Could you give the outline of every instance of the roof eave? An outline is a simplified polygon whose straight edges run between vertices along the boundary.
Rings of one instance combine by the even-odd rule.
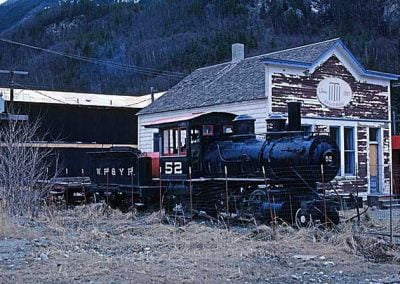
[[[365,69],[362,65],[351,52],[344,44],[340,39],[335,44],[320,55],[313,63],[301,61],[289,60],[284,60],[268,58],[261,60],[266,64],[284,66],[289,66],[303,68],[311,68],[317,65],[323,57],[332,51],[338,46],[344,49],[344,50],[350,57],[353,61],[359,68],[361,75],[374,78],[389,80],[396,80],[400,79],[400,75],[382,72],[370,70]]]
[[[270,59],[265,59],[261,61],[265,63],[265,64],[276,65],[287,66],[303,68],[308,68],[312,67],[312,64],[307,62],[303,62],[299,61],[289,60],[273,59],[269,58]]]

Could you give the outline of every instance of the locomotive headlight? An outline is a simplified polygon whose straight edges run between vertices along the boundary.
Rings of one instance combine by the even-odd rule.
[[[334,162],[334,154],[330,151],[328,151],[324,153],[323,162],[326,165],[331,166]]]
[[[332,155],[326,155],[325,158],[325,162],[328,163],[332,163],[333,159]]]

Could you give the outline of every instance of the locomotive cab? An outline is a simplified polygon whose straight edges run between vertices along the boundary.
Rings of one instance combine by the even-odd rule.
[[[145,125],[146,128],[158,128],[160,135],[160,177],[162,180],[173,181],[186,180],[190,178],[197,178],[201,177],[203,172],[202,159],[204,147],[217,140],[224,140],[233,135],[234,123],[235,114],[219,112],[212,112],[210,113],[198,113],[183,117],[177,117],[166,120],[155,121]]]

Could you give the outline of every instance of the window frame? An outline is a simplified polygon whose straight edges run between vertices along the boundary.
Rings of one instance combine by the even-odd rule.
[[[161,153],[160,151],[161,156],[166,156],[183,157],[187,156],[187,127],[171,127],[162,129],[162,134],[161,136],[162,142]],[[185,140],[183,145],[182,143],[182,133],[185,133],[184,138]],[[172,144],[170,143],[172,138]],[[175,152],[176,149],[176,154]]]
[[[335,141],[338,145],[340,152],[340,169],[338,173],[337,177],[341,177],[345,178],[346,177],[353,178],[355,177],[358,170],[357,168],[358,166],[358,146],[357,133],[358,129],[357,126],[353,125],[329,125],[329,133],[331,136],[331,129],[333,128],[337,129],[339,137],[338,136],[337,141]],[[346,168],[345,163],[346,165],[345,156],[345,128],[349,128],[353,130],[352,137],[354,149],[352,150],[346,150],[348,153],[353,152],[354,154],[354,160],[353,158],[354,163],[353,165],[354,169],[352,173],[346,173]]]
[[[153,152],[158,153],[160,153],[162,147],[159,146],[162,146],[160,142],[162,141],[160,132],[153,132]]]
[[[329,126],[329,134],[331,137],[331,133],[332,129],[335,129],[336,133],[337,131],[337,136],[335,140],[339,148],[340,154],[340,168],[338,174],[338,176],[342,176],[343,171],[342,168],[342,159],[341,155],[342,153],[342,149],[341,136],[342,138],[341,131],[341,127],[339,126]]]
[[[345,176],[355,176],[357,171],[356,166],[357,166],[356,159],[356,141],[355,136],[356,130],[355,132],[355,127],[348,126],[344,126],[343,129],[343,139],[344,141],[342,149],[343,149],[343,153],[344,157],[343,162],[344,171],[343,172]],[[353,155],[352,159],[353,161],[351,166],[349,167],[352,167],[352,172],[347,172],[346,163],[346,153],[347,155],[351,154]],[[352,149],[346,149],[346,130],[351,130],[351,134],[348,135],[352,138],[351,139]]]
[[[202,136],[214,136],[214,125],[210,124],[204,124],[202,127]],[[208,128],[211,131],[209,132],[204,131]]]

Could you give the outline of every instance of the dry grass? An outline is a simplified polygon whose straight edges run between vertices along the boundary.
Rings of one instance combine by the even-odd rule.
[[[320,272],[334,274],[336,281],[340,283],[340,270],[343,274],[356,275],[357,280],[365,280],[365,271],[374,276],[377,270],[381,275],[399,268],[393,263],[399,263],[399,250],[385,240],[366,235],[356,226],[348,224],[339,227],[335,230],[324,230],[316,228],[310,228],[299,230],[283,225],[277,226],[275,233],[270,226],[250,224],[246,227],[233,226],[231,231],[224,230],[224,224],[210,225],[211,222],[198,220],[183,226],[176,226],[162,223],[159,212],[132,214],[124,214],[117,210],[113,210],[102,204],[92,204],[67,210],[56,210],[36,220],[35,227],[45,240],[44,245],[37,246],[32,254],[37,258],[44,253],[48,258],[47,262],[33,261],[21,272],[7,272],[4,277],[14,276],[21,282],[62,282],[71,279],[80,282],[91,281],[105,283],[114,282],[228,282],[267,282],[272,278],[276,282],[285,282],[293,280],[292,275],[306,270],[308,274],[302,278],[306,283],[310,279],[319,279],[326,282]],[[319,260],[301,261],[294,258],[296,254],[323,256],[336,264],[332,271]],[[33,271],[41,271],[32,278],[24,277]],[[378,269],[374,271],[371,262],[366,261],[379,262]]]
[[[8,219],[5,215],[0,213],[0,238],[6,237],[10,235],[11,235],[12,227],[13,226],[10,226]]]
[[[257,226],[251,225],[247,228],[234,227],[232,232],[228,232],[223,224],[217,224],[210,226],[196,222],[190,223],[184,226],[174,226],[162,224],[168,221],[164,216],[160,221],[160,212],[144,214],[139,217],[134,213],[123,214],[118,210],[114,210],[103,204],[92,204],[90,205],[76,207],[67,214],[60,212],[56,213],[48,226],[54,229],[66,236],[71,228],[80,233],[84,240],[100,241],[108,238],[144,235],[157,235],[161,237],[156,239],[157,243],[163,235],[168,241],[175,240],[174,244],[170,249],[170,256],[176,249],[179,254],[184,253],[189,255],[198,248],[222,250],[228,254],[236,254],[238,241],[246,241],[246,247],[251,250],[253,243],[256,249],[260,242],[270,242],[274,243],[289,242],[296,244],[307,243],[311,244],[320,243],[327,246],[339,248],[350,255],[358,255],[374,262],[387,262],[400,263],[400,247],[391,244],[387,239],[367,234],[368,229],[384,227],[384,224],[371,220],[367,215],[363,216],[361,226],[350,223],[345,223],[329,230],[317,227],[305,228],[298,230],[286,224],[278,225],[274,231],[270,226],[263,225]],[[143,239],[147,246],[160,246],[157,244],[153,244],[147,239]],[[207,246],[211,244],[204,240],[211,240],[212,247]],[[135,240],[137,244],[143,240]],[[107,223],[106,231],[103,230]],[[174,224],[177,222],[170,221]]]

